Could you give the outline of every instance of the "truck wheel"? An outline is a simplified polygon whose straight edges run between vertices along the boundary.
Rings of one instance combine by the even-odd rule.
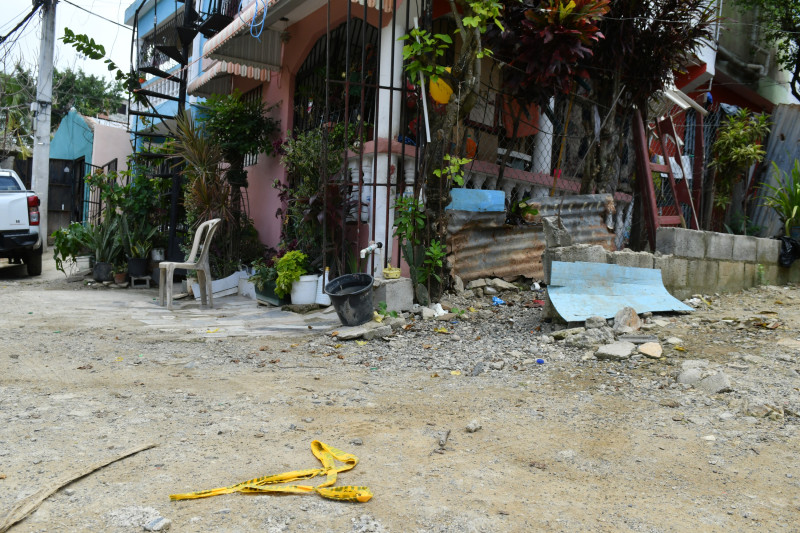
[[[41,274],[42,270],[42,253],[32,252],[25,257],[25,262],[27,270],[29,276],[37,276]]]

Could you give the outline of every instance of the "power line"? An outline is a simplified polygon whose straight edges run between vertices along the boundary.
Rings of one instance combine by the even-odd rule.
[[[85,12],[95,16],[118,26],[126,29],[133,32],[133,28],[126,26],[115,21],[93,12],[89,10],[71,2],[68,0],[60,0]]]
[[[14,33],[21,27],[28,22],[28,21],[39,9],[42,5],[42,0],[37,0],[33,8],[24,19],[19,22],[10,32],[5,35],[0,37],[0,45],[4,42]]]

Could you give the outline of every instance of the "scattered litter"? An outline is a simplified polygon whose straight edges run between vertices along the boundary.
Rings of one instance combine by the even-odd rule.
[[[461,371],[457,370],[450,371],[451,375],[457,376],[461,375]]]
[[[545,363],[544,359],[538,358],[537,357],[536,362],[537,364],[541,364],[540,365]]]
[[[450,332],[445,327],[441,327],[434,330],[438,333],[445,334],[449,334]]]
[[[216,328],[208,330],[207,329],[206,333],[215,333],[219,331],[219,328]]]
[[[287,472],[275,475],[258,477],[232,486],[181,494],[170,494],[170,501],[196,499],[237,492],[248,493],[284,493],[305,494],[316,493],[325,498],[342,501],[361,502],[368,502],[372,497],[372,493],[369,488],[362,486],[347,486],[331,487],[336,481],[337,473],[352,470],[358,463],[358,458],[351,454],[347,453],[316,440],[311,442],[311,451],[322,464],[323,468]],[[321,475],[326,476],[326,481],[318,486],[292,485],[286,485],[277,487],[271,485],[312,478]],[[335,467],[335,460],[341,462],[343,466]]]
[[[363,346],[367,344],[368,342],[369,341],[357,340],[355,341],[358,346]]]
[[[506,302],[496,296],[493,296],[492,298],[492,302],[494,306],[504,305]]]

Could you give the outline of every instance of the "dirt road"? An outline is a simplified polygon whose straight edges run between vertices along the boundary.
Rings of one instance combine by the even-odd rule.
[[[127,448],[152,442],[159,446],[112,464],[60,490],[11,531],[143,531],[144,525],[171,522],[171,531],[467,532],[534,531],[800,531],[800,442],[798,438],[800,321],[797,288],[765,288],[712,299],[694,314],[653,318],[646,333],[657,335],[666,349],[662,359],[595,360],[592,349],[551,340],[548,323],[536,327],[536,311],[517,306],[508,310],[526,330],[508,329],[506,318],[486,312],[454,324],[449,338],[436,333],[437,324],[425,322],[387,341],[341,342],[313,329],[292,334],[225,336],[224,325],[244,309],[251,316],[264,311],[241,303],[207,312],[188,305],[172,313],[156,307],[155,291],[116,290],[69,283],[47,263],[43,278],[23,279],[15,267],[0,266],[0,521],[18,500],[53,482],[60,473],[110,458]],[[312,495],[233,495],[171,503],[170,494],[230,485],[259,476],[320,466],[309,449],[315,439],[357,455],[361,463],[340,475],[337,485],[367,485],[375,495],[369,503],[342,503]],[[694,366],[727,374],[732,390],[713,394],[675,382],[682,371]],[[198,327],[172,327],[190,315]],[[486,359],[486,371],[471,372],[475,360]],[[683,342],[671,345],[664,340],[677,335]]]

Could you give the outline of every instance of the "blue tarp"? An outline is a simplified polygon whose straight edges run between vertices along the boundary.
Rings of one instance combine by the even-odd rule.
[[[596,263],[577,262],[569,263],[554,261],[551,267],[551,280],[548,290],[549,299],[560,316],[568,322],[583,321],[592,316],[611,318],[624,307],[630,307],[640,314],[646,312],[688,311],[694,310],[668,293],[663,284],[660,270]]]

